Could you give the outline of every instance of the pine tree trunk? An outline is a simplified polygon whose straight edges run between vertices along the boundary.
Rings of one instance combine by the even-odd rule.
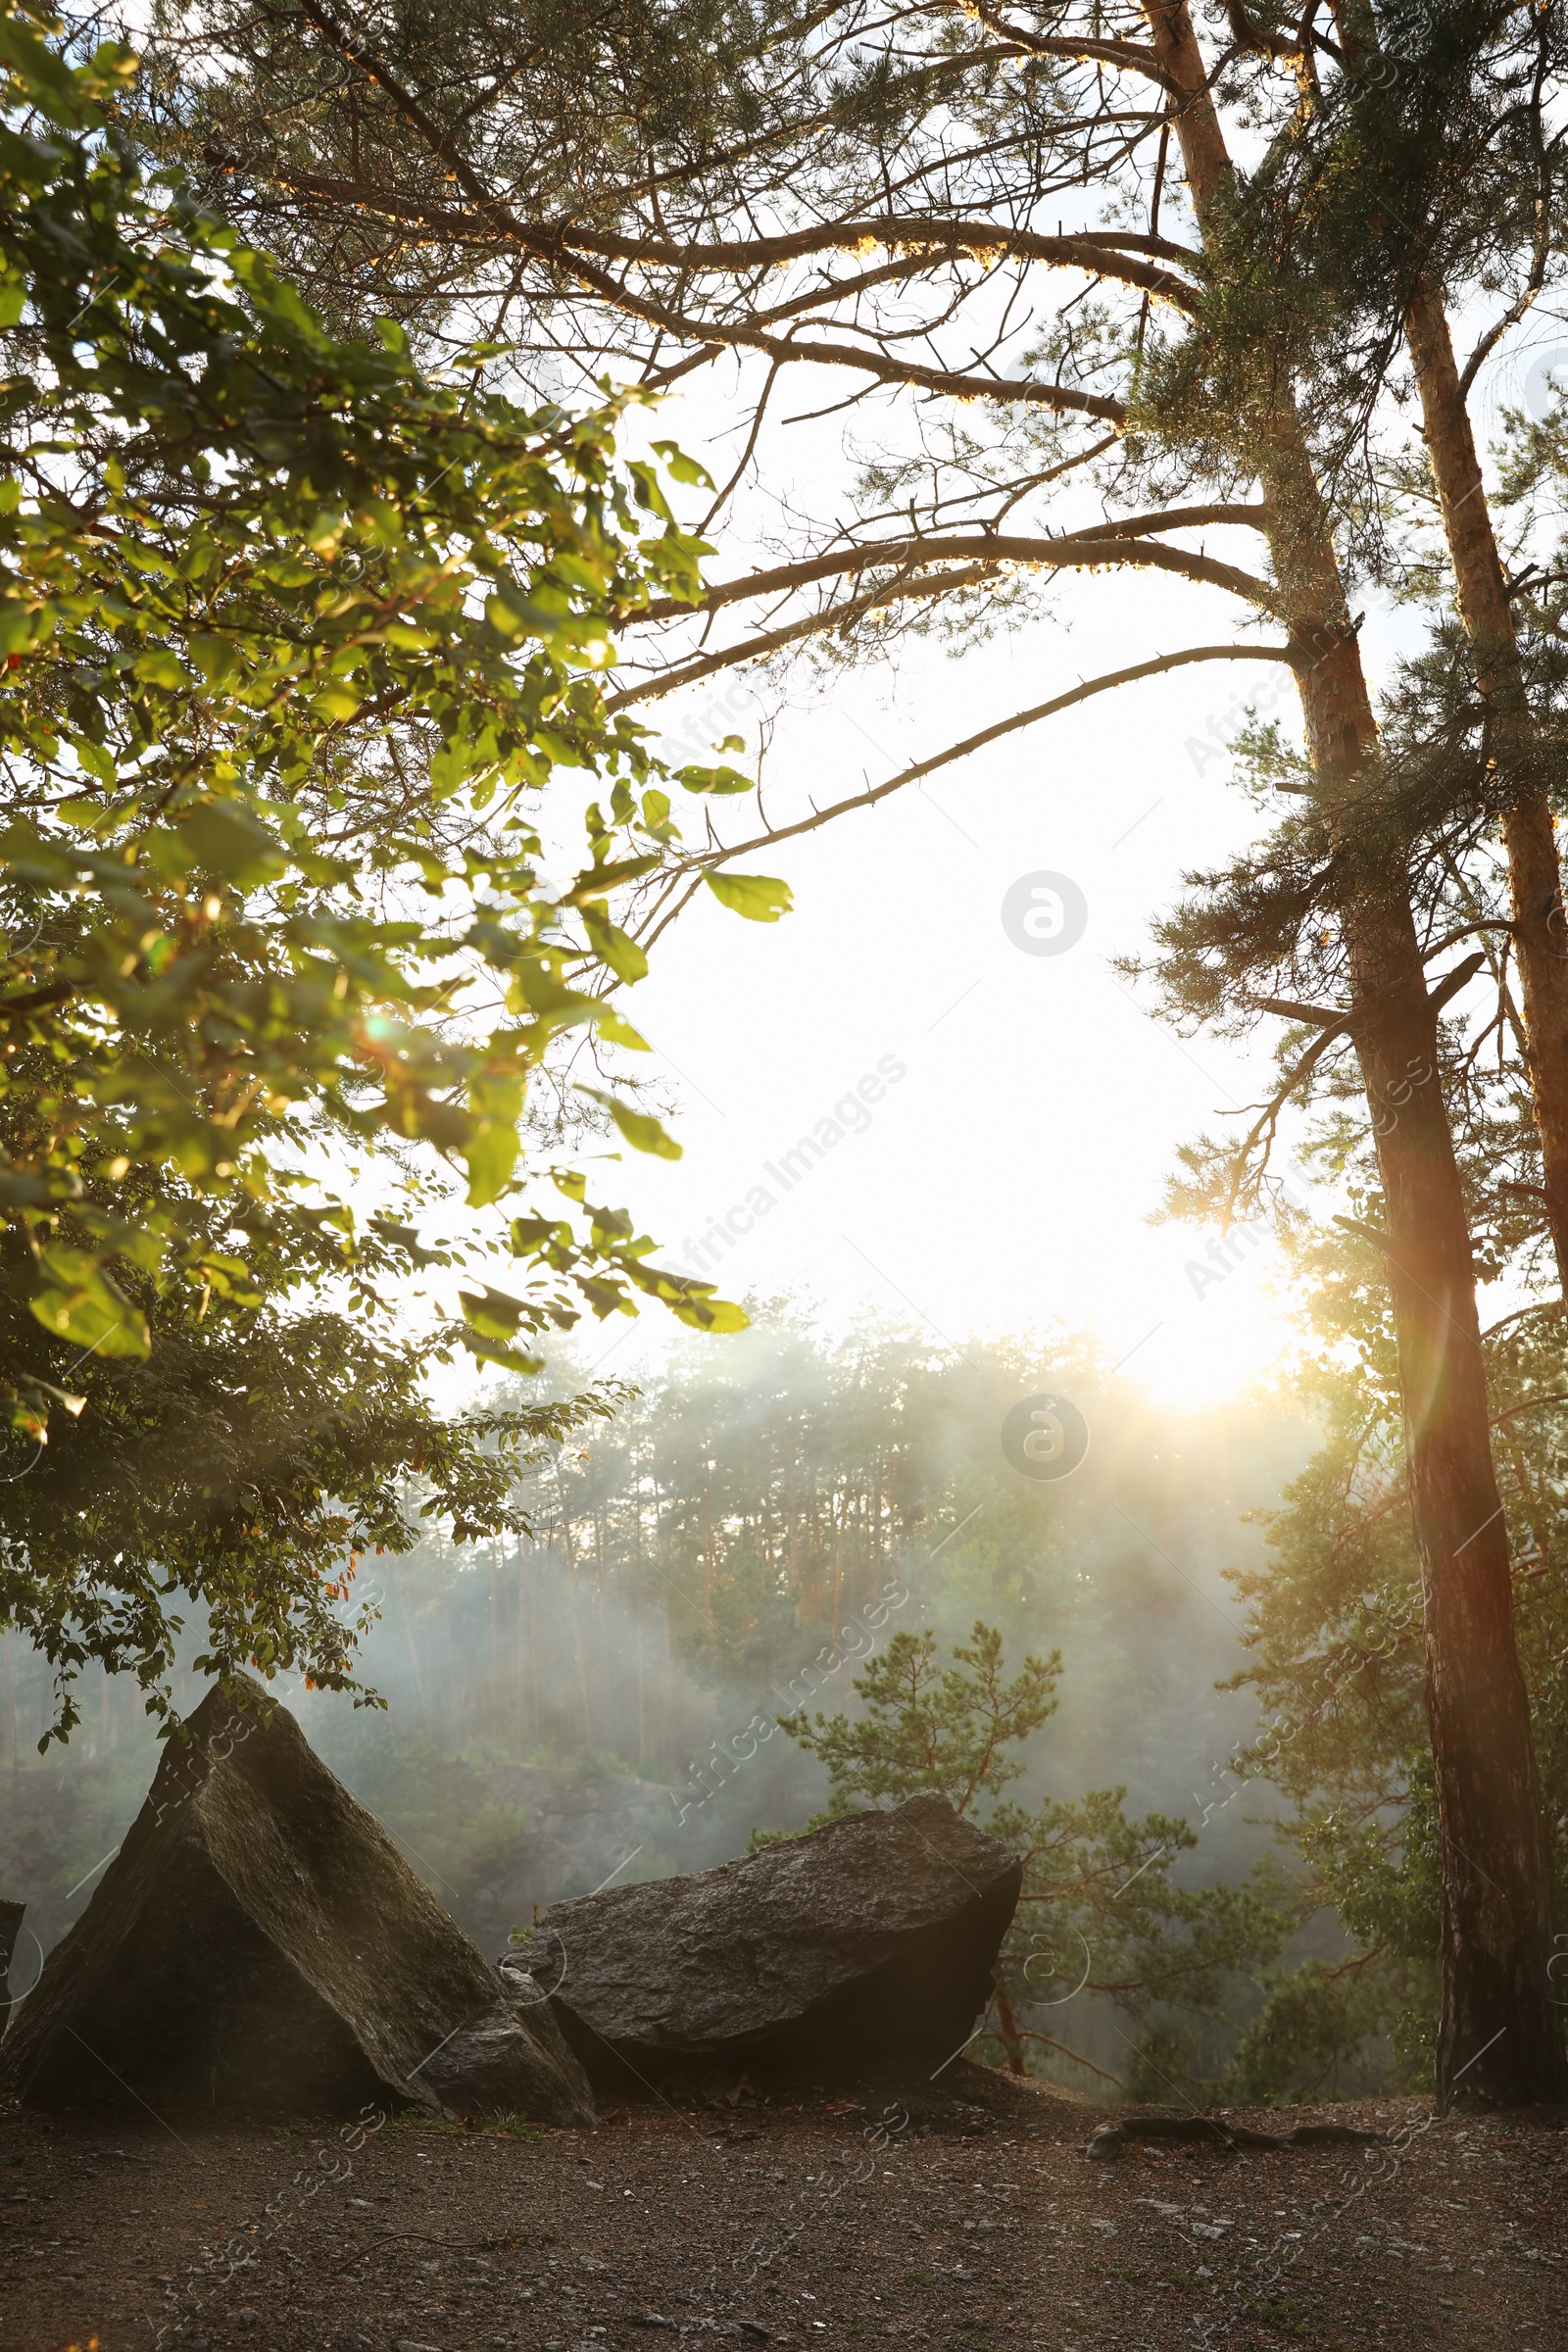
[[[1526,1692],[1515,1642],[1506,1536],[1493,1463],[1469,1229],[1437,1063],[1437,1034],[1401,860],[1391,851],[1384,869],[1361,855],[1340,910],[1355,1016],[1352,1034],[1371,1111],[1387,1223],[1382,1243],[1396,1333],[1410,1504],[1424,1591],[1427,1697],[1443,1843],[1442,2005],[1437,2075],[1440,2101],[1458,2091],[1508,2104],[1556,2099],[1568,2092],[1568,2076],[1545,1970],[1551,1947],[1547,1854]],[[1326,520],[1294,407],[1276,394],[1267,413],[1247,420],[1258,453],[1271,553],[1303,660],[1298,674],[1317,786],[1330,814],[1344,812],[1347,847],[1356,851],[1355,788],[1375,756],[1375,723]],[[1231,172],[1185,0],[1144,0],[1155,48],[1173,93],[1176,123],[1200,229],[1211,232]]]
[[[1384,1250],[1397,1343],[1409,1492],[1423,1585],[1427,1701],[1443,1844],[1442,1954],[1443,2001],[1436,2080],[1445,2105],[1454,2092],[1514,2105],[1562,2097],[1568,2082],[1546,1971],[1552,1947],[1548,1857],[1525,1685],[1515,1642],[1507,1538],[1489,1441],[1489,1407],[1465,1208],[1438,1074],[1436,1019],[1424,980],[1408,899],[1394,874],[1383,897],[1364,892],[1342,911],[1358,1019],[1353,1033],[1374,1126],[1386,1219]],[[1348,756],[1348,711],[1366,695],[1354,643],[1345,642],[1303,684],[1309,731],[1324,781],[1333,790],[1334,747]]]
[[[1004,1983],[999,1958],[994,1975],[995,1999],[999,2021],[999,2036],[1003,2042],[1006,2058],[1007,2071],[1015,2076],[1028,2076],[1022,2038]]]
[[[1441,502],[1462,621],[1472,646],[1479,688],[1489,708],[1494,760],[1501,765],[1508,806],[1502,820],[1535,1114],[1542,1150],[1545,1199],[1560,1286],[1568,1296],[1568,936],[1553,815],[1545,793],[1544,753],[1529,706],[1521,655],[1443,302],[1437,286],[1424,280],[1406,314],[1405,330],[1422,404],[1428,454]]]

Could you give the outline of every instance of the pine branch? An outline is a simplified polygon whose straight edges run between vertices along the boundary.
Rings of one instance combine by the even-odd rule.
[[[859,544],[716,584],[692,605],[663,598],[624,614],[624,625],[639,625],[720,610],[731,603],[786,593],[796,588],[878,566],[917,568],[948,562],[977,562],[989,567],[1011,564],[1044,569],[1108,567],[1119,564],[1156,568],[1221,588],[1265,611],[1275,610],[1278,593],[1269,582],[1216,559],[1150,543],[1152,533],[1216,521],[1250,521],[1258,512],[1255,507],[1218,507],[1172,510],[1169,514],[1138,517],[1050,538],[990,534],[918,537]],[[1281,650],[1280,659],[1298,660],[1295,648]]]

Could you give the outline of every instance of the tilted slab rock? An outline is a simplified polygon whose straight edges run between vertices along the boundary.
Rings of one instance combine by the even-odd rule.
[[[858,1812],[710,1871],[606,1890],[550,1905],[514,1965],[526,1965],[536,1987],[549,1990],[567,2039],[597,2084],[624,2089],[629,2073],[655,2079],[696,2062],[715,2061],[784,2072],[874,2068],[897,2062],[930,2068],[955,2054],[971,2034],[990,1998],[992,1965],[1017,1901],[1022,1864],[1010,1850],[956,1815],[945,1796],[927,1793],[889,1811]]]
[[[214,1690],[166,1747],[147,1800],[80,1921],[55,1949],[0,2045],[0,2086],[35,2099],[114,2098],[128,2090],[151,2104],[195,2096],[220,2104],[327,2110],[383,2101],[389,2092],[434,2110],[503,2110],[561,2125],[594,2120],[590,2088],[545,2004],[525,2005],[450,1919],[376,1823],[312,1750],[291,1715],[252,1683],[242,1709]]]

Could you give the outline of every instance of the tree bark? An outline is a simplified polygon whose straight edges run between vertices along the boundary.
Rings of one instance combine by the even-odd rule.
[[[1526,1690],[1516,1648],[1506,1532],[1494,1469],[1469,1228],[1438,1069],[1436,1013],[1428,996],[1401,856],[1393,849],[1382,862],[1358,854],[1340,914],[1351,983],[1354,1040],[1372,1117],[1387,1222],[1385,1253],[1398,1353],[1409,1497],[1423,1584],[1426,1689],[1442,1838],[1442,2011],[1436,2071],[1440,2103],[1459,2093],[1507,2104],[1558,2099],[1568,2091],[1568,2075],[1545,1969],[1552,1948],[1547,1852]],[[1355,794],[1377,753],[1375,720],[1325,514],[1293,403],[1276,392],[1250,428],[1270,513],[1265,528],[1296,639],[1312,655],[1298,673],[1308,743],[1322,802],[1355,847]],[[1198,221],[1208,242],[1232,171],[1185,0],[1145,0],[1145,11],[1167,82]]]
[[[999,1957],[994,1973],[994,1993],[999,2019],[998,2032],[1005,2052],[1007,2071],[1014,2076],[1026,2077],[1028,2072],[1021,2034],[1004,1982],[1002,1962]]]
[[[1457,2093],[1513,2105],[1561,2098],[1568,2082],[1546,1970],[1552,1948],[1548,1856],[1526,1690],[1515,1642],[1509,1549],[1488,1435],[1489,1408],[1468,1227],[1438,1069],[1436,1016],[1426,990],[1408,897],[1396,872],[1380,893],[1367,880],[1342,912],[1357,1015],[1354,1037],[1373,1120],[1387,1224],[1386,1258],[1397,1345],[1409,1494],[1422,1575],[1427,1701],[1443,1846],[1441,1953],[1444,1988],[1436,2082],[1444,2106]],[[1308,732],[1320,775],[1331,794],[1353,777],[1356,755],[1371,745],[1371,717],[1358,657],[1347,641],[1302,683]],[[1358,742],[1350,711],[1363,706]]]
[[[1441,292],[1425,278],[1405,314],[1405,332],[1422,405],[1428,455],[1439,493],[1461,616],[1473,652],[1478,685],[1490,712],[1494,763],[1500,766],[1508,805],[1502,819],[1535,1115],[1542,1151],[1546,1208],[1561,1288],[1568,1297],[1568,936],[1553,815],[1545,793],[1544,753],[1530,708],[1515,626]]]

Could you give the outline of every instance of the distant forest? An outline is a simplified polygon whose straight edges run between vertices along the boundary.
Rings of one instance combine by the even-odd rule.
[[[1061,1648],[1061,1708],[1030,1745],[1025,1788],[1036,1798],[1125,1786],[1131,1807],[1196,1815],[1216,1770],[1256,1726],[1252,1697],[1213,1687],[1242,1663],[1242,1613],[1222,1571],[1261,1562],[1261,1537],[1245,1516],[1276,1499],[1312,1442],[1304,1417],[1263,1405],[1197,1415],[1155,1410],[1102,1373],[1092,1345],[1065,1334],[947,1347],[881,1321],[827,1340],[799,1306],[775,1300],[742,1337],[689,1344],[592,1432],[542,1458],[520,1491],[534,1537],[458,1546],[439,1528],[413,1553],[363,1561],[356,1587],[381,1609],[364,1663],[386,1711],[355,1710],[338,1697],[290,1695],[313,1740],[466,1926],[492,1951],[543,1902],[601,1882],[701,1868],[744,1850],[753,1829],[799,1829],[825,1801],[821,1768],[770,1726],[791,1706],[851,1707],[857,1663],[900,1629],[930,1627],[946,1645],[982,1616],[1004,1634],[1009,1657]],[[45,1945],[66,1929],[92,1891],[77,1884],[110,1851],[140,1799],[156,1754],[133,1690],[100,1680],[68,1750],[34,1751],[49,1717],[47,1674],[15,1638],[0,1645],[0,1727],[10,1787],[0,1869]],[[1070,1394],[1091,1423],[1090,1456],[1070,1480],[1029,1485],[1004,1459],[1000,1424],[1018,1396],[1048,1386]],[[1254,1802],[1228,1808],[1182,1868],[1193,1884],[1237,1875],[1269,1839],[1250,1818],[1268,1806],[1261,1782]],[[564,1359],[551,1372],[563,1394],[581,1387],[581,1368]]]

